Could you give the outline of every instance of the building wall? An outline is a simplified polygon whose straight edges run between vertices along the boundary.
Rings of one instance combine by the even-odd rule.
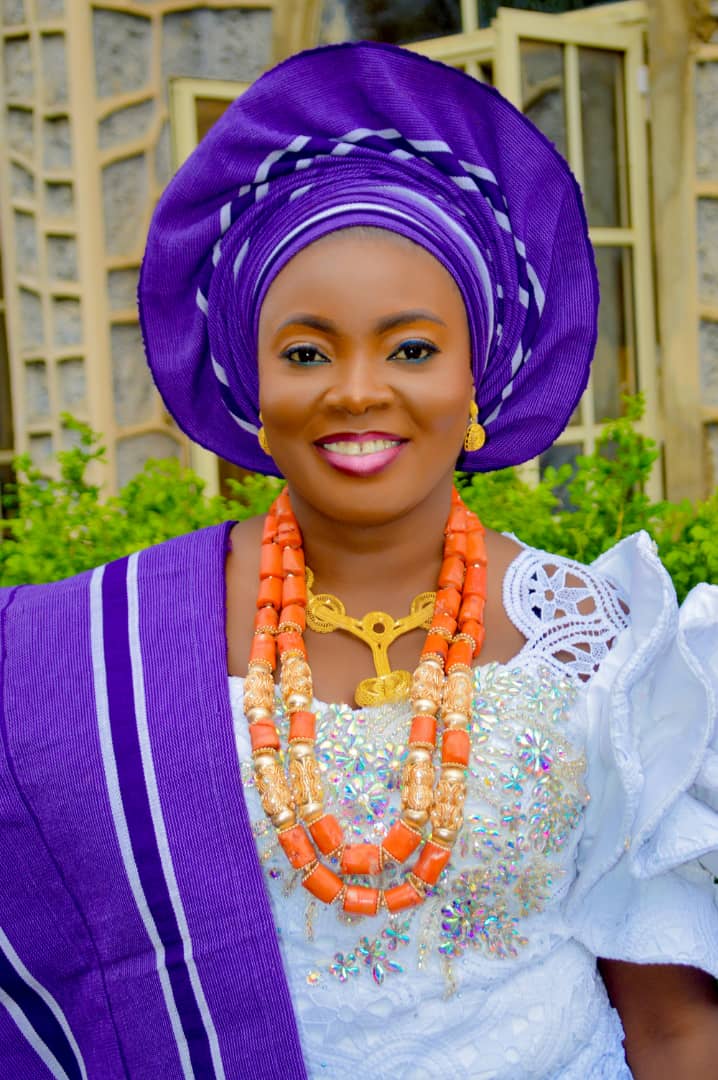
[[[695,71],[695,145],[697,256],[700,375],[702,410],[705,426],[710,488],[718,487],[718,26],[715,26],[708,42],[697,47]]]
[[[272,62],[272,3],[207,2],[193,9],[178,0],[108,0],[86,4],[63,0],[3,0],[1,116],[4,129],[0,159],[0,203],[16,449],[29,451],[41,466],[73,439],[59,419],[62,409],[90,422],[108,441],[108,487],[121,486],[151,456],[184,455],[187,446],[163,410],[144,361],[135,304],[138,271],[152,207],[171,174],[167,80],[180,75],[250,81]]]

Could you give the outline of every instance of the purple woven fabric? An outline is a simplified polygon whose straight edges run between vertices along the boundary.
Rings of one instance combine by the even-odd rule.
[[[227,110],[168,186],[153,217],[139,285],[140,312],[148,361],[169,410],[191,438],[237,464],[266,473],[273,465],[257,444],[259,393],[256,356],[257,325],[263,297],[276,274],[303,247],[331,231],[355,225],[380,226],[405,235],[431,252],[453,275],[462,293],[469,319],[477,400],[488,440],[482,451],[460,457],[461,469],[485,471],[525,461],[545,449],[565,427],[586,384],[596,338],[598,285],[580,192],[564,160],[538,130],[495,91],[460,72],[396,47],[364,43],[333,46],[297,55],[263,76]]]
[[[164,544],[67,582],[0,592],[0,984],[6,1009],[0,1010],[0,1077],[140,1078],[251,1077],[260,1080],[303,1080],[305,1072],[295,1021],[244,799],[227,688],[223,572],[227,525]]]

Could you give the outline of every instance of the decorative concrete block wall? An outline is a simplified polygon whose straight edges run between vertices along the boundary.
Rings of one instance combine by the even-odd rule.
[[[41,465],[72,439],[58,417],[64,408],[102,432],[108,444],[108,487],[115,488],[130,478],[149,456],[186,455],[186,441],[167,417],[145,365],[135,306],[137,278],[151,211],[171,172],[167,82],[178,75],[247,82],[258,76],[272,61],[272,2],[207,0],[199,7],[188,7],[184,0],[107,0],[71,4],[70,0],[0,0],[2,47],[0,202],[17,451],[30,450]]]
[[[696,207],[699,316],[699,348],[702,402],[709,470],[709,486],[718,486],[718,31],[710,43],[699,48],[696,66],[695,86],[697,203]]]

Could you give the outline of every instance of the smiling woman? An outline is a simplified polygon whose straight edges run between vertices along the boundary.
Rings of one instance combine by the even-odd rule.
[[[718,589],[701,585],[678,611],[670,582],[646,536],[630,538],[587,568],[486,528],[453,488],[454,469],[487,470],[523,462],[545,449],[566,424],[585,385],[596,337],[597,283],[580,192],[556,149],[494,91],[456,71],[395,48],[362,43],[300,54],[266,75],[227,111],[170,184],[153,217],[142,274],[140,308],[149,364],[170,412],[193,437],[228,460],[287,479],[268,515],[182,537],[67,582],[0,592],[0,861],[7,871],[0,889],[0,1072],[3,1076],[337,1078],[601,1080],[714,1075],[718,1042],[713,976],[718,975],[716,730]]]
[[[266,294],[259,320],[258,355],[262,418],[272,456],[292,487],[293,496],[345,520],[364,523],[407,513],[432,492],[438,492],[445,515],[445,497],[463,442],[474,392],[468,324],[462,297],[454,279],[432,255],[411,241],[382,230],[351,229],[332,233],[301,251],[278,274]],[[367,479],[360,491],[344,478],[358,476]]]

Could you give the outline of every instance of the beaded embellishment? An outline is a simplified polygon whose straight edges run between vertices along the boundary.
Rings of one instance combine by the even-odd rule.
[[[475,670],[465,818],[450,862],[428,894],[422,910],[368,919],[347,918],[340,910],[328,910],[321,916],[356,925],[356,938],[340,952],[325,957],[324,974],[341,984],[369,976],[378,986],[403,972],[402,955],[411,944],[417,951],[418,966],[427,967],[437,958],[451,984],[454,964],[470,952],[499,960],[509,959],[528,943],[521,926],[527,916],[542,909],[561,886],[561,853],[579,824],[587,799],[583,781],[585,762],[576,732],[570,726],[570,711],[578,689],[574,680],[560,678],[550,668],[507,668],[494,664]],[[398,791],[411,715],[408,703],[355,711],[346,706],[329,706],[317,715],[317,756],[329,805],[351,840],[380,842],[400,814]],[[286,869],[273,832],[260,818],[254,832],[270,877],[290,894],[299,883],[299,877]],[[390,886],[396,877],[396,868],[385,869],[382,887]],[[252,775],[243,770],[244,783],[253,787]],[[280,713],[280,726],[289,723]]]

